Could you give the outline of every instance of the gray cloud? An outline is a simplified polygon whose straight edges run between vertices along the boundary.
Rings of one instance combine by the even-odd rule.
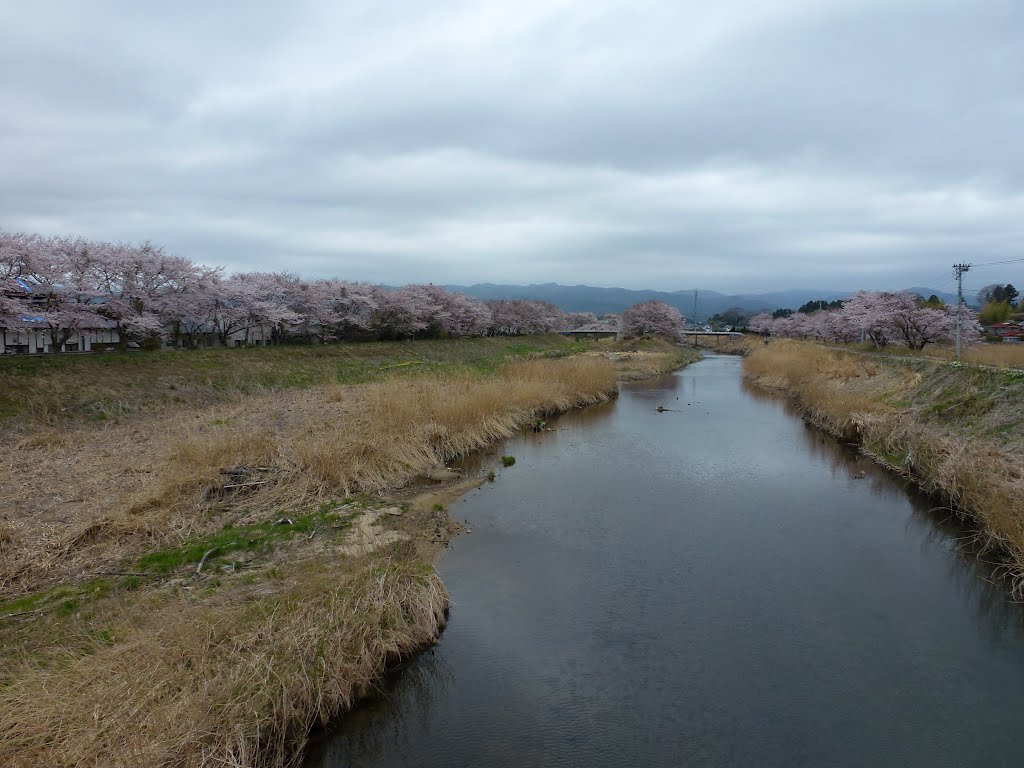
[[[161,242],[177,253],[236,269],[276,269],[388,282],[571,282],[671,289],[701,286],[739,292],[798,286],[827,288],[893,287],[939,283],[954,260],[988,261],[1020,255],[1024,241],[1024,146],[1017,135],[1024,120],[1024,7],[1014,0],[901,0],[674,2],[414,2],[179,3],[167,5],[67,2],[3,5],[0,12],[0,228]],[[1014,279],[1013,267],[990,278]]]

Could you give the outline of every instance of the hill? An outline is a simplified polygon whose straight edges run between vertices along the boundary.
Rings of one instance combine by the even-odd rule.
[[[634,304],[650,300],[661,300],[677,308],[689,319],[693,319],[694,301],[694,290],[683,290],[671,292],[579,285],[570,286],[553,283],[518,285],[484,283],[469,286],[451,285],[445,287],[485,300],[523,298],[547,301],[569,312],[588,311],[598,314],[617,313]],[[704,319],[733,307],[751,313],[782,308],[797,308],[808,301],[820,299],[833,300],[849,297],[854,291],[829,291],[796,289],[756,294],[727,294],[699,288],[697,298],[697,319]],[[924,288],[911,288],[925,296],[935,293],[945,301],[955,301],[955,295]]]

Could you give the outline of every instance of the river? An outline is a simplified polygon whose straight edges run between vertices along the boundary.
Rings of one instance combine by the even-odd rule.
[[[553,423],[558,431],[523,435],[501,447],[518,460],[490,483],[454,504],[449,512],[473,530],[456,539],[438,566],[454,602],[449,625],[438,645],[407,666],[376,701],[351,714],[312,752],[311,767],[432,766],[1000,766],[1024,763],[1024,612],[971,551],[962,531],[927,497],[801,421],[787,401],[742,382],[739,358],[712,356],[672,376],[624,386],[616,402],[565,415]]]

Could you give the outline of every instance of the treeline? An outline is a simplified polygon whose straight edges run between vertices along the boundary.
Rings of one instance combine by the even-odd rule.
[[[991,284],[978,291],[977,298],[982,307],[980,314],[981,320],[988,324],[997,324],[1022,319],[1022,310],[1019,291],[1011,284],[1002,285],[998,284]]]
[[[135,342],[143,345],[170,340],[191,348],[212,337],[225,344],[254,328],[270,329],[272,341],[388,340],[543,333],[579,327],[597,320],[592,313],[566,313],[550,303],[530,300],[484,301],[426,283],[395,288],[334,279],[306,280],[292,274],[256,272],[226,275],[224,268],[201,265],[147,242],[138,245],[92,241],[79,238],[0,232],[0,328],[45,328],[55,350],[82,330],[116,329],[122,346]]]
[[[958,314],[960,319],[962,343],[968,344],[979,343],[982,339],[978,316],[968,308],[945,305],[934,296],[924,299],[910,292],[875,292],[861,291],[844,301],[824,303],[824,308],[781,314],[763,313],[752,318],[749,325],[751,330],[778,336],[840,342],[870,340],[878,347],[896,343],[918,351],[930,343],[952,343],[955,339]]]

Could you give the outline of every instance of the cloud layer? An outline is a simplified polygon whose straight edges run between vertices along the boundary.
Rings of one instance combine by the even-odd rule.
[[[673,290],[696,286],[739,292],[788,287],[881,288],[948,283],[950,263],[1014,258],[1024,252],[1024,5],[1014,0],[890,0],[667,2],[343,2],[130,4],[43,2],[5,4],[0,13],[0,228],[126,240],[153,239],[180,254],[236,270],[261,269],[386,282],[566,282]],[[976,280],[1013,279],[1012,267]]]

